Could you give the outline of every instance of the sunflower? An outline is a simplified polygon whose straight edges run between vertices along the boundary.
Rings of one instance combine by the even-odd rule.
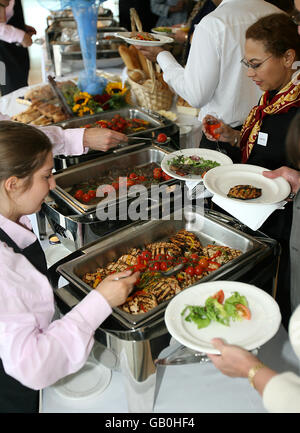
[[[122,96],[126,93],[128,89],[124,86],[123,88],[122,82],[111,82],[107,84],[105,91],[108,94],[112,96],[116,95],[121,96]]]
[[[94,112],[90,107],[85,106],[81,106],[78,112],[78,116],[82,117],[82,116],[86,115],[91,114],[91,115],[95,113]]]
[[[86,106],[92,97],[91,95],[86,92],[80,92],[75,94],[73,99],[74,99],[75,104],[77,104],[81,106]]]

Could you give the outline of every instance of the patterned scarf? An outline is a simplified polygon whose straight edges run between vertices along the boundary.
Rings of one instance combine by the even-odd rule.
[[[288,112],[291,107],[300,107],[300,74],[296,79],[292,80],[272,98],[269,91],[266,91],[262,96],[258,105],[252,109],[243,125],[241,132],[241,137],[240,146],[242,154],[242,163],[246,163],[251,153],[259,133],[264,117],[275,114]]]

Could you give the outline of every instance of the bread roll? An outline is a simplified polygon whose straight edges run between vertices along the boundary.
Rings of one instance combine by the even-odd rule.
[[[142,69],[142,66],[139,59],[139,52],[137,48],[133,45],[130,45],[129,48],[130,55],[133,62],[136,65],[134,69]]]
[[[136,67],[136,63],[133,57],[130,52],[130,51],[128,47],[124,45],[120,45],[118,49],[120,55],[124,62],[126,67],[131,70],[132,69],[139,69],[139,67]]]
[[[138,50],[136,51],[138,51],[138,55],[142,69],[146,74],[149,79],[150,77],[150,75],[147,63],[146,57]]]
[[[128,70],[128,74],[129,78],[137,83],[142,84],[145,80],[146,78],[146,74],[141,70]]]

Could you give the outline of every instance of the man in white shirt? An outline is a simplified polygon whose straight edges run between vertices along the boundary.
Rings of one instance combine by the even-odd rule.
[[[257,87],[247,76],[240,63],[244,55],[245,32],[247,28],[263,16],[282,11],[264,0],[212,0],[219,6],[212,12],[203,18],[195,28],[189,55],[185,68],[178,64],[172,54],[160,47],[138,47],[150,60],[158,62],[163,71],[164,80],[173,88],[175,92],[194,107],[201,108],[199,116],[200,121],[208,114],[214,113],[226,123],[233,127],[241,126],[252,107],[256,105],[261,93]]]

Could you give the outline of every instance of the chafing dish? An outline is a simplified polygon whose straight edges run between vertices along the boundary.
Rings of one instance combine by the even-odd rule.
[[[135,118],[142,119],[150,122],[149,128],[145,130],[134,132],[128,135],[129,139],[131,135],[142,137],[152,138],[152,133],[156,137],[158,133],[162,132],[171,137],[174,144],[168,145],[172,150],[179,146],[179,127],[172,121],[150,110],[143,109],[139,107],[128,107],[118,110],[106,111],[90,116],[86,116],[82,118],[75,117],[60,123],[55,124],[64,128],[78,128],[101,119],[106,120],[113,118],[116,114],[120,114],[122,117],[130,119]],[[54,157],[55,169],[60,170],[76,164],[100,157],[100,156],[105,157],[109,154],[119,154],[131,149],[133,147],[129,146],[130,147],[122,147],[122,149],[112,149],[108,152],[94,151],[93,150],[84,155],[73,156],[57,155]],[[143,142],[139,142],[136,146],[143,146]],[[135,140],[130,140],[129,144],[133,145]],[[146,142],[147,146],[150,143]]]
[[[185,214],[186,219],[177,219],[173,213],[168,220],[150,221],[132,224],[85,247],[78,250],[66,258],[57,263],[51,270],[55,295],[59,306],[63,314],[78,303],[91,289],[82,283],[81,277],[84,272],[104,263],[127,250],[131,246],[141,246],[148,242],[163,238],[182,227],[196,233],[204,244],[214,241],[218,243],[242,250],[242,255],[200,281],[216,280],[221,279],[244,281],[254,284],[262,288],[268,287],[272,291],[276,277],[277,261],[278,256],[277,243],[261,233],[256,232],[256,237],[230,226],[231,221],[225,216],[216,212],[212,213],[207,210],[203,213],[187,210]],[[96,330],[97,352],[99,361],[111,368],[122,372],[124,376],[124,382],[130,412],[150,412],[153,406],[156,387],[156,369],[155,360],[163,349],[170,343],[170,337],[164,323],[164,313],[167,301],[158,308],[136,318],[129,317],[118,309],[114,309],[113,314]],[[69,284],[62,287],[58,287],[59,276],[66,278]]]
[[[124,196],[110,202],[110,206],[115,206],[116,214],[118,217],[114,220],[100,221],[97,216],[96,210],[96,205],[82,204],[67,192],[66,188],[82,180],[86,180],[100,171],[104,172],[113,166],[115,168],[143,166],[150,163],[155,162],[159,165],[165,155],[168,151],[159,147],[147,145],[138,150],[127,152],[123,155],[115,155],[102,158],[94,159],[88,162],[72,166],[55,174],[56,188],[50,192],[48,200],[43,204],[42,211],[46,217],[52,229],[58,236],[63,244],[71,251],[80,248],[88,243],[97,239],[121,226],[123,226],[131,222],[127,215],[127,207],[126,214],[120,216],[120,205],[132,202],[135,198]],[[144,209],[149,208],[149,213],[153,206],[159,206],[158,202],[155,198],[151,198],[150,192],[148,187],[147,193],[142,201]],[[170,186],[181,183],[175,179],[160,183],[169,187]]]

